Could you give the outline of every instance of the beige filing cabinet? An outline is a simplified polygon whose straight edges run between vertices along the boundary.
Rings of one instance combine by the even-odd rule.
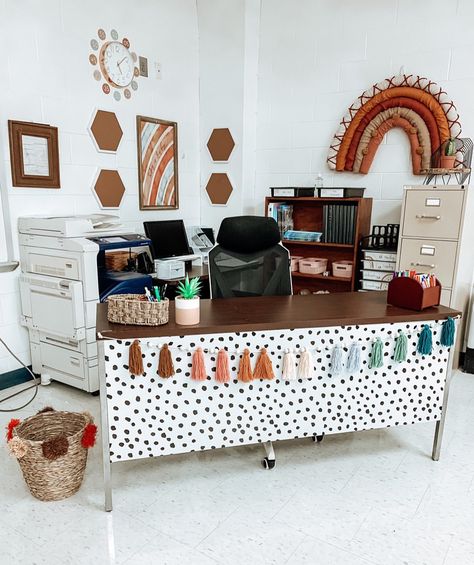
[[[457,351],[461,348],[474,271],[474,196],[468,186],[450,185],[434,186],[405,186],[402,207],[400,237],[397,259],[397,270],[414,269],[420,272],[431,272],[435,274],[443,286],[441,301],[443,305],[461,310],[464,314],[457,340]]]

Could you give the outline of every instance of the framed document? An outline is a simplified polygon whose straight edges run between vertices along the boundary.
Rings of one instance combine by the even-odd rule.
[[[58,129],[48,125],[8,120],[9,129],[10,155],[12,178],[12,184],[16,187],[45,188],[60,188],[59,152],[58,141]]]
[[[137,115],[138,164],[139,186],[139,205],[141,210],[175,209],[179,208],[178,189],[178,160],[177,137],[177,123]]]

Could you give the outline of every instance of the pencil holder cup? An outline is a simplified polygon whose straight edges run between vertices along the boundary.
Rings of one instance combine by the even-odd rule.
[[[120,295],[112,295],[108,297],[108,320],[113,323],[132,325],[145,325],[154,326],[166,324],[169,320],[169,300],[166,298],[158,302],[150,302],[145,295],[133,294],[124,294]]]
[[[425,288],[415,279],[408,277],[395,277],[388,285],[387,303],[396,306],[403,308],[420,311],[427,308],[439,305],[440,301],[442,287],[439,281],[436,279],[436,286]]]

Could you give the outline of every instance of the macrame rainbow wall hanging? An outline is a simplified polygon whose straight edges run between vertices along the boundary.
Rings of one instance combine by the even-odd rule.
[[[450,138],[457,138],[461,132],[459,115],[454,104],[440,86],[426,78],[415,75],[402,74],[383,80],[362,93],[350,107],[343,118],[331,144],[327,161],[330,169],[364,174],[368,173],[377,150],[385,134],[394,127],[400,127],[405,131],[410,142],[413,172],[416,175],[423,174],[430,166],[431,155]]]

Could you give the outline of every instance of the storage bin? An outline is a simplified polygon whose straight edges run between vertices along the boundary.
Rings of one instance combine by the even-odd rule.
[[[291,267],[291,272],[297,272],[299,269],[299,261],[304,258],[301,256],[292,256],[290,257]]]
[[[299,272],[306,274],[322,274],[327,270],[327,266],[328,260],[324,258],[317,258],[310,257],[299,260]]]
[[[387,303],[395,306],[420,311],[426,308],[439,305],[441,296],[442,287],[437,279],[437,286],[425,288],[415,279],[408,277],[395,277],[388,285]]]
[[[130,252],[127,250],[121,250],[119,251],[112,251],[105,253],[105,263],[107,270],[116,271],[121,271],[125,270],[128,264],[128,260],[130,259],[134,260],[138,254],[134,252]]]
[[[390,282],[394,276],[392,271],[388,272],[382,271],[362,270],[362,279],[368,281],[377,281]]]
[[[351,278],[353,269],[353,261],[337,261],[332,263],[332,271],[334,277],[343,278]]]
[[[364,259],[363,264],[364,269],[374,270],[391,271],[395,271],[396,267],[396,262],[368,260]]]
[[[363,290],[380,291],[385,291],[388,289],[389,283],[387,282],[372,280],[361,280],[361,286]]]
[[[382,261],[396,262],[397,252],[381,251],[367,250],[363,250],[365,260]]]

